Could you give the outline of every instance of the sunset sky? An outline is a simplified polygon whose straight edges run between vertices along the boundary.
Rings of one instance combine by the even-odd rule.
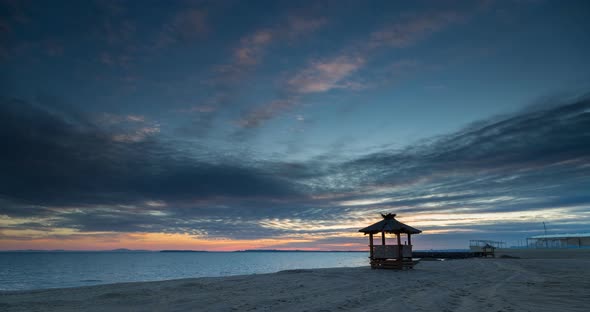
[[[590,1],[159,1],[0,1],[0,250],[29,249],[105,250],[114,248],[219,250],[284,249],[365,250],[368,240],[357,230],[380,220],[380,213],[397,213],[399,220],[424,231],[412,239],[415,249],[467,248],[469,239],[493,239],[515,244],[529,236],[543,234],[543,221],[549,234],[590,232]]]

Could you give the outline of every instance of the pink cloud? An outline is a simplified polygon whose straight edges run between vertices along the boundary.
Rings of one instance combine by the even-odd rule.
[[[366,40],[361,43],[349,47],[342,53],[332,58],[311,61],[308,65],[286,81],[287,88],[292,97],[306,94],[326,92],[334,89],[361,90],[377,84],[359,81],[357,76],[354,80],[352,76],[364,67],[374,50],[388,47],[403,48],[413,45],[433,34],[443,30],[452,24],[462,20],[463,16],[457,12],[448,11],[444,12],[436,12],[423,15],[406,15],[398,21],[370,34]],[[287,26],[281,29],[273,29],[271,33],[264,31],[260,34],[254,34],[241,41],[241,46],[235,50],[235,56],[238,64],[247,65],[258,64],[266,46],[278,38],[286,38],[315,31],[325,25],[327,21],[323,19],[311,19],[292,16],[288,18]],[[264,122],[298,105],[298,101],[290,100],[277,100],[251,111],[237,122],[241,127],[250,128],[259,126]],[[418,66],[414,60],[403,60],[392,64],[381,73],[385,80],[389,81],[399,73]],[[256,41],[257,36],[262,39]]]
[[[293,15],[288,17],[288,28],[287,32],[292,36],[314,32],[322,27],[327,24],[327,19],[322,17],[318,18],[313,18]]]
[[[213,105],[197,105],[186,109],[182,109],[176,110],[177,112],[188,113],[210,113],[214,112],[219,108]]]
[[[309,66],[298,73],[287,82],[292,91],[300,93],[310,93],[323,92],[338,88],[346,88],[355,84],[343,80],[360,68],[365,64],[365,60],[361,57],[339,56],[335,58],[327,60],[312,62]]]
[[[365,39],[343,49],[341,53],[331,58],[310,61],[306,67],[300,70],[286,80],[287,93],[292,99],[305,94],[320,93],[336,89],[359,90],[382,85],[401,78],[402,73],[414,72],[419,65],[415,60],[401,60],[379,69],[375,74],[380,77],[379,82],[375,82],[375,76],[368,80],[363,80],[355,74],[366,65],[371,56],[376,50],[390,48],[399,49],[409,47],[427,38],[433,34],[444,30],[454,24],[464,20],[468,14],[452,11],[442,11],[423,14],[409,14],[403,15],[396,21],[369,34]],[[240,46],[234,51],[236,64],[245,65],[253,65],[260,62],[266,47],[274,41],[316,31],[326,24],[328,20],[321,18],[309,18],[298,16],[290,16],[285,26],[272,29],[271,33],[259,41],[253,40],[255,34],[242,41]],[[251,111],[237,122],[240,126],[246,128],[258,127],[264,122],[292,109],[301,103],[292,100],[277,100]],[[231,69],[239,68],[233,74],[241,72],[240,66],[227,66]]]
[[[269,44],[272,40],[274,36],[272,30],[259,30],[253,34],[245,37],[241,39],[240,46],[234,51],[234,55],[236,63],[240,65],[253,65],[257,63],[261,57],[264,51],[265,46]]]
[[[309,66],[298,73],[286,83],[290,90],[297,93],[311,93],[324,92],[335,89],[361,90],[367,86],[359,81],[351,81],[347,79],[365,65],[366,61],[375,49],[388,47],[401,48],[407,47],[412,45],[436,32],[441,31],[450,25],[464,19],[461,14],[451,11],[444,12],[437,12],[421,15],[408,15],[398,21],[370,34],[368,44],[364,42],[348,49],[360,51],[355,54],[345,53],[332,59],[311,62]],[[395,65],[394,70],[411,65],[404,62]],[[303,29],[307,26],[299,26]],[[313,22],[308,25],[315,25]]]
[[[247,128],[254,128],[260,126],[261,123],[270,119],[283,112],[288,110],[297,105],[297,101],[294,99],[288,99],[284,100],[277,100],[273,101],[254,110],[250,112],[244,116],[237,122],[240,127]]]
[[[143,141],[159,133],[161,128],[157,125],[150,127],[143,127],[131,132],[112,135],[112,140],[114,141],[128,143],[135,143]]]
[[[145,116],[139,115],[127,115],[126,118],[128,121],[137,122],[145,122]]]
[[[272,32],[268,31],[260,31],[254,34],[250,39],[253,44],[263,45],[269,43],[272,39],[273,35]]]
[[[327,23],[327,19],[323,18],[316,18],[292,15],[286,18],[286,22],[282,23],[271,29],[266,28],[258,30],[242,38],[239,45],[234,51],[235,64],[242,66],[249,66],[259,63],[265,52],[266,47],[274,41],[282,40],[314,32],[321,28]]]
[[[155,136],[160,133],[160,124],[157,122],[149,121],[147,117],[142,115],[136,115],[132,114],[126,115],[104,113],[96,117],[95,121],[97,125],[112,134],[111,139],[117,142],[131,143],[144,141]]]

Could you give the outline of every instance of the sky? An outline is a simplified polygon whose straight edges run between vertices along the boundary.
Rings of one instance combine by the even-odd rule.
[[[411,239],[415,249],[467,248],[469,239],[494,239],[516,246],[532,235],[547,234],[590,232],[590,1],[166,1],[0,1],[0,250],[33,249],[103,250],[119,248],[142,249],[183,249],[221,251],[251,249],[366,250],[367,238],[357,230],[380,220],[380,213],[397,213],[397,219],[423,231]]]

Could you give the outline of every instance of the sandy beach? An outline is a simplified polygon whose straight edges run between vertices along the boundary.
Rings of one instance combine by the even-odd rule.
[[[386,270],[372,270],[368,267],[284,271],[272,274],[209,278],[187,279],[153,282],[116,284],[75,288],[0,293],[0,310],[5,311],[369,311],[586,311],[590,305],[590,259],[468,259],[447,261],[423,261],[413,270],[400,271]]]

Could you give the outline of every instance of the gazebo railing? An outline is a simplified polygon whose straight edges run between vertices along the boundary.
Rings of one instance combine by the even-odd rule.
[[[399,258],[399,251],[401,246],[402,258],[412,258],[412,245],[373,245],[373,259],[395,259]]]

